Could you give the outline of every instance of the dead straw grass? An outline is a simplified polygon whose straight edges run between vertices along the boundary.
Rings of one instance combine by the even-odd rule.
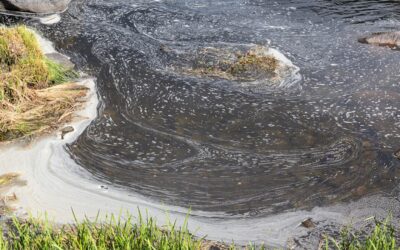
[[[56,128],[60,125],[70,120],[74,111],[81,106],[83,97],[86,95],[87,89],[75,83],[64,83],[76,74],[70,71],[65,70],[62,66],[51,61],[42,53],[39,45],[33,33],[23,26],[19,26],[10,28],[4,27],[0,27],[0,141],[11,140]]]

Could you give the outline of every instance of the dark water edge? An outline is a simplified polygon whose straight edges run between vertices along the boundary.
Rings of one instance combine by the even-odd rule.
[[[59,25],[45,26],[27,20],[53,42],[61,52],[69,55],[79,68],[96,76],[98,89],[102,104],[99,116],[68,149],[72,158],[99,180],[146,196],[155,201],[205,211],[218,212],[247,217],[260,217],[283,212],[329,205],[354,200],[373,194],[387,194],[396,198],[400,163],[392,154],[399,148],[400,124],[399,53],[390,49],[371,47],[357,42],[357,38],[370,32],[393,30],[399,27],[398,15],[400,4],[395,1],[188,1],[73,1]],[[190,46],[209,46],[223,43],[268,45],[279,50],[300,68],[301,80],[298,88],[280,89],[259,85],[249,87],[233,81],[185,76],[171,69],[170,60]]]

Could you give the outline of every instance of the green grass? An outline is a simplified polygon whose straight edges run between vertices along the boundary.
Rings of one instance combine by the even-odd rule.
[[[145,250],[164,249],[200,249],[201,243],[201,239],[196,239],[188,232],[186,220],[182,227],[178,228],[175,223],[170,223],[164,228],[159,228],[153,218],[146,216],[146,219],[141,215],[135,220],[129,213],[125,218],[110,216],[101,223],[97,220],[91,221],[87,219],[82,222],[58,227],[51,223],[46,219],[42,220],[31,218],[25,221],[22,221],[14,218],[9,224],[7,232],[0,236],[0,249],[103,249],[141,249]]]
[[[12,140],[48,130],[58,127],[60,123],[59,119],[65,114],[71,113],[75,106],[75,100],[84,96],[82,90],[72,91],[68,91],[68,85],[72,79],[76,79],[78,75],[75,71],[65,68],[61,65],[51,60],[44,55],[36,38],[33,32],[24,26],[4,27],[0,27],[0,141]],[[65,89],[60,88],[56,89],[62,82]],[[54,95],[57,90],[58,96]]]
[[[99,216],[93,220],[85,219],[79,223],[75,216],[75,223],[62,225],[57,225],[48,221],[47,217],[40,219],[32,217],[26,220],[14,218],[3,225],[3,234],[0,234],[0,250],[6,250],[11,249],[20,250],[25,249],[36,250],[51,250],[68,249],[93,250],[124,249],[128,250],[132,249],[143,250],[208,250],[210,246],[215,244],[202,238],[195,237],[188,229],[188,216],[185,220],[182,226],[177,226],[175,222],[170,222],[161,227],[157,224],[156,220],[147,214],[143,217],[139,210],[139,214],[137,218],[128,213],[123,216],[107,216],[100,221]],[[218,243],[222,250],[228,249],[229,250],[241,249],[254,250],[256,249],[265,250],[265,246],[258,246],[251,244],[244,248],[230,244]]]
[[[122,216],[107,216],[100,221],[98,216],[93,220],[85,219],[79,223],[76,219],[74,224],[56,225],[48,221],[46,217],[42,219],[32,218],[25,220],[15,218],[3,225],[3,234],[0,234],[0,250],[17,249],[36,249],[53,250],[66,249],[95,250],[118,249],[159,250],[185,250],[208,249],[209,243],[203,238],[198,238],[192,235],[188,228],[188,219],[179,227],[174,223],[170,222],[165,226],[159,227],[155,219],[148,215],[142,216],[139,210],[139,216],[136,218],[129,214]],[[346,250],[400,250],[396,240],[396,231],[390,224],[388,219],[382,222],[375,221],[375,226],[370,234],[362,233],[352,233],[349,228],[345,228],[337,239],[326,236],[325,246],[319,249]],[[271,249],[261,245],[250,244],[245,247],[237,246],[233,244],[218,244],[223,249],[234,249],[259,250]]]
[[[69,81],[78,77],[78,75],[75,71],[71,70],[67,70],[61,65],[52,61],[45,57],[45,61],[47,65],[48,74],[50,81],[51,79],[52,84],[58,84],[63,83]]]
[[[50,87],[50,86],[68,81],[72,78],[76,77],[75,73],[48,59],[42,52],[34,34],[30,30],[24,26],[10,27],[12,28],[0,27],[0,66],[1,70],[0,75],[2,92],[0,101],[8,101],[14,103],[18,102],[20,98],[24,97],[25,93],[30,88],[38,89]]]
[[[327,237],[325,244],[325,249],[346,250],[399,250],[400,248],[397,242],[396,237],[398,234],[395,229],[390,223],[390,219],[387,219],[382,222],[375,220],[375,226],[370,234],[362,233],[363,232],[354,233],[347,227],[342,230],[338,240],[331,237]]]

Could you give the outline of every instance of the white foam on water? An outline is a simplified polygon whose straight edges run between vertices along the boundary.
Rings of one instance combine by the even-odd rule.
[[[54,135],[40,140],[29,148],[22,148],[15,146],[2,150],[0,154],[0,173],[17,172],[21,174],[21,179],[26,180],[28,185],[21,187],[13,187],[9,193],[15,193],[19,199],[17,212],[21,215],[26,211],[34,215],[47,213],[50,219],[63,223],[73,222],[71,209],[81,220],[85,215],[93,219],[99,211],[103,214],[110,213],[118,214],[122,211],[130,211],[133,215],[137,215],[137,208],[148,211],[150,215],[155,216],[161,225],[166,223],[166,211],[169,211],[171,220],[182,224],[188,211],[182,208],[157,204],[145,198],[94,180],[88,173],[71,159],[64,147],[66,143],[74,141],[96,115],[97,97],[92,93],[86,109],[78,113],[87,118],[71,124],[75,128],[74,132],[66,135],[65,140],[61,140],[59,135]],[[233,238],[236,242],[244,244],[250,241],[266,241],[269,245],[284,246],[289,236],[305,233],[304,229],[298,227],[301,221],[308,217],[312,217],[316,221],[322,220],[343,218],[343,214],[336,211],[330,211],[326,209],[317,208],[310,212],[303,211],[293,212],[263,218],[245,219],[237,218],[213,219],[214,216],[224,217],[223,214],[209,213],[194,211],[189,223],[189,229],[199,236],[209,235],[208,239],[223,240],[230,243]],[[93,81],[89,80],[84,83],[93,90]],[[98,187],[102,185],[108,185],[107,191]]]
[[[32,29],[29,29],[35,36],[40,46],[43,53],[46,54],[55,53],[57,52],[54,47],[52,42],[48,40],[43,37],[36,31]]]
[[[58,23],[61,19],[61,16],[58,14],[54,14],[52,15],[51,15],[44,17],[39,18],[39,19],[42,24],[49,25]]]
[[[268,53],[279,61],[280,65],[277,69],[277,75],[281,77],[283,80],[280,84],[279,86],[285,88],[290,87],[300,82],[301,78],[300,72],[300,68],[294,65],[291,60],[287,58],[284,54],[277,50],[278,49],[268,48]]]

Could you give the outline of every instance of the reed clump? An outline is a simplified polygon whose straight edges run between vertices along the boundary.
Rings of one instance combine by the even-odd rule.
[[[64,69],[64,67],[48,59],[42,52],[39,44],[33,32],[24,26],[17,26],[15,27],[0,27],[0,141],[10,140],[40,132],[55,127],[59,124],[65,122],[76,108],[78,103],[75,101],[85,95],[87,90],[73,83],[66,83],[78,75],[71,70]]]

